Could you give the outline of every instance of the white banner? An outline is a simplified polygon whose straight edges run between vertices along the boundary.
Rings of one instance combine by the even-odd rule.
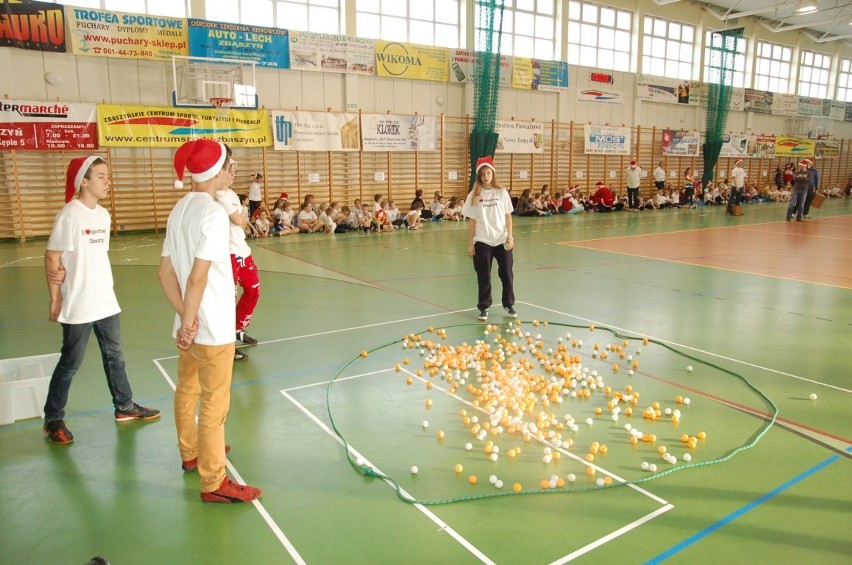
[[[364,151],[434,151],[437,147],[437,142],[439,125],[437,116],[373,114],[362,114],[362,142]]]
[[[476,54],[474,51],[462,49],[450,50],[450,62],[449,83],[464,83],[473,82],[475,72]],[[512,57],[500,55],[500,72],[499,83],[500,87],[510,87],[512,82]]]
[[[745,89],[741,87],[734,87],[731,91],[731,95],[729,107],[732,110],[740,111],[744,111],[745,107]]]
[[[773,99],[771,111],[773,115],[796,116],[799,114],[799,95],[775,93]]]
[[[841,101],[832,100],[830,104],[829,118],[833,120],[842,121],[844,120],[846,103]]]
[[[623,98],[621,92],[596,89],[590,89],[578,90],[577,95],[577,101],[582,102],[588,102],[615,105],[623,105]]]
[[[526,154],[543,152],[544,138],[544,123],[512,121],[498,121],[495,125],[495,129],[499,136],[496,151],[499,153],[522,153]]]
[[[699,156],[700,146],[700,137],[698,131],[673,130],[663,130],[663,139],[662,154],[665,156]]]
[[[585,143],[584,152],[587,154],[602,154],[629,155],[631,151],[631,129],[626,127],[584,125],[584,131]]]
[[[289,44],[290,54],[290,68],[296,70],[302,70],[373,75],[375,70],[375,54],[374,41],[370,39],[339,35],[334,35],[301,31],[291,31]]]
[[[749,136],[738,134],[723,134],[722,139],[722,147],[719,157],[744,157],[748,156],[749,140]]]
[[[273,145],[275,150],[312,151],[357,151],[360,147],[360,136],[358,114],[353,113],[292,111],[271,111],[274,134]]]
[[[644,100],[675,104],[689,104],[689,82],[680,80],[646,75],[638,75],[637,78],[636,98]]]

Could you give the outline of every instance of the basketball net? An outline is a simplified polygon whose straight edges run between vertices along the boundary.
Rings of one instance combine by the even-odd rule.
[[[235,99],[228,97],[211,97],[209,100],[215,111],[216,117],[220,119],[227,119],[230,115],[230,111]]]

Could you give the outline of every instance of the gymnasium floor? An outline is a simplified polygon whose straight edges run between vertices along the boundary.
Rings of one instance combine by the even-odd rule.
[[[741,218],[726,217],[722,208],[516,219],[515,275],[521,338],[513,337],[499,307],[491,308],[490,327],[475,320],[475,280],[466,250],[466,224],[430,223],[420,232],[299,236],[251,242],[263,285],[261,302],[250,329],[262,343],[245,349],[251,359],[235,365],[228,435],[231,474],[265,491],[259,503],[235,506],[200,503],[197,475],[181,473],[170,405],[177,361],[169,331],[172,315],[155,279],[162,234],[129,234],[113,238],[111,252],[129,372],[137,401],[163,410],[161,422],[115,424],[94,339],[72,389],[66,419],[77,440],[70,448],[49,445],[36,418],[0,427],[0,562],[19,564],[81,564],[100,554],[116,565],[162,563],[602,563],[848,563],[852,550],[852,387],[849,342],[852,326],[852,200],[829,200],[810,223],[785,223],[783,204],[750,205]],[[597,387],[588,399],[572,398],[569,390],[547,409],[562,424],[570,413],[579,429],[560,431],[574,446],[550,447],[562,457],[545,463],[545,443],[506,431],[487,435],[500,449],[497,462],[490,460],[459,412],[488,421],[463,384],[453,395],[451,380],[418,373],[428,355],[426,340],[453,347],[504,338],[526,346],[526,332],[545,357],[562,346],[614,391],[642,393],[633,415],[612,422],[607,404],[613,397]],[[47,322],[47,298],[42,265],[45,240],[0,243],[0,359],[58,352],[61,327]],[[641,412],[653,402],[683,413],[678,425],[665,415],[652,423]],[[339,436],[349,444],[353,461],[386,474],[398,485],[363,475],[350,465]],[[625,424],[658,438],[632,445]],[[584,459],[594,441],[609,446],[590,463]],[[707,433],[691,450],[679,438]],[[668,464],[658,452],[662,445],[679,460]],[[643,462],[658,465],[657,479],[641,468]],[[413,333],[424,337],[410,348],[402,340]],[[505,483],[499,490],[488,480],[492,474]],[[593,489],[602,477],[613,485]],[[521,350],[513,359],[535,357]]]

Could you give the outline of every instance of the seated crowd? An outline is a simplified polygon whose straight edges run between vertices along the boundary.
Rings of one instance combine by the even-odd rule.
[[[317,203],[313,195],[307,194],[296,212],[290,203],[286,191],[277,199],[271,212],[262,204],[255,210],[246,226],[247,237],[284,236],[299,233],[321,233],[331,234],[358,231],[363,234],[393,231],[399,229],[416,230],[422,228],[424,221],[465,221],[461,211],[465,200],[460,197],[445,198],[438,190],[428,207],[422,199],[422,190],[418,190],[406,213],[401,211],[392,199],[385,198],[382,194],[375,194],[371,205],[356,198],[352,206],[342,205],[337,202]],[[525,189],[519,197],[511,197],[515,215],[536,217],[580,213],[651,210],[687,207],[727,205],[730,192],[730,183],[727,178],[717,183],[709,182],[704,187],[700,180],[679,190],[670,183],[649,198],[639,197],[638,207],[631,209],[626,194],[619,197],[602,181],[597,182],[593,193],[582,192],[579,185],[571,186],[563,192],[550,193],[548,184],[544,184],[540,192],[533,193],[531,189]],[[756,180],[748,183],[744,191],[743,202],[748,203],[789,201],[791,197],[791,186],[786,173],[779,168],[776,172],[774,186],[766,185],[760,189]],[[826,197],[848,197],[852,191],[852,176],[845,187],[819,190]],[[247,195],[239,195],[245,214],[249,217],[249,200]]]

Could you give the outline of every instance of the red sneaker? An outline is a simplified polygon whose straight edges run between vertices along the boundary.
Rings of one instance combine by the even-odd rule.
[[[261,489],[237,483],[226,476],[224,480],[217,490],[210,492],[201,492],[201,500],[205,502],[234,503],[248,502],[259,498],[262,494]]]
[[[198,462],[197,457],[190,460],[182,462],[182,468],[184,472],[189,472],[197,470]],[[226,457],[230,453],[231,449],[231,445],[225,445],[225,451]]]
[[[57,420],[44,424],[43,430],[50,442],[59,445],[69,445],[75,441],[72,433],[66,426],[64,420]]]

